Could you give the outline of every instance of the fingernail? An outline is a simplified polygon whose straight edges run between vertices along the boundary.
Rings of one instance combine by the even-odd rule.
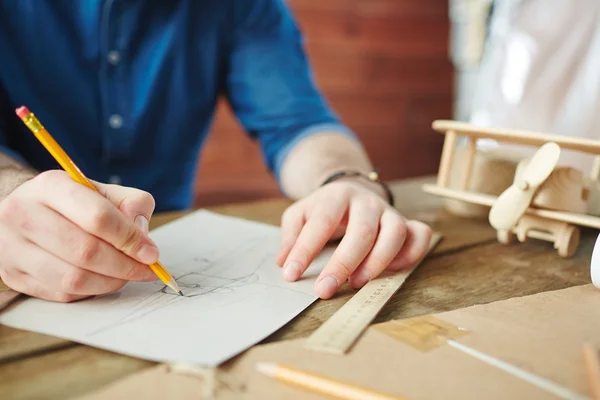
[[[358,272],[356,276],[352,278],[352,282],[351,283],[354,288],[358,288],[364,286],[371,278],[369,271],[365,269],[363,269]]]
[[[147,218],[143,215],[138,215],[135,219],[135,223],[144,233],[148,233],[149,227],[149,222]]]
[[[155,262],[159,259],[158,258],[159,253],[157,248],[149,245],[142,245],[142,246],[137,253],[137,256],[140,262],[147,264],[150,264]]]
[[[301,267],[299,263],[295,261],[292,261],[287,263],[284,267],[283,272],[284,279],[291,282],[296,280],[300,277],[301,271]]]
[[[317,293],[319,297],[324,298],[328,298],[332,296],[336,291],[338,287],[338,283],[336,279],[332,276],[327,276],[320,281],[317,286]]]

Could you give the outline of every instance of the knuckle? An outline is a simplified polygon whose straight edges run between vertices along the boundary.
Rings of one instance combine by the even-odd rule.
[[[0,266],[0,279],[6,284],[10,286],[13,280],[16,275],[15,270],[9,266],[5,264],[1,265]]]
[[[48,170],[40,173],[34,177],[31,181],[36,189],[33,190],[57,190],[57,185],[62,186],[61,190],[66,190],[68,195],[74,194],[75,191],[80,185],[75,184],[65,171],[61,170]]]
[[[354,268],[351,267],[350,263],[340,258],[338,258],[335,262],[335,268],[343,277],[347,277],[351,275],[354,269]]]
[[[377,235],[378,232],[377,225],[365,223],[360,226],[358,233],[360,235],[361,239],[365,241],[370,242],[374,241]]]
[[[117,203],[117,208],[129,214],[139,213],[140,212],[144,214],[151,214],[154,212],[156,204],[153,196],[149,192],[137,189],[127,188],[129,193],[124,197],[120,201],[118,205]]]
[[[86,281],[86,272],[78,268],[75,268],[65,273],[62,279],[62,283],[61,288],[67,293],[80,292],[84,288]]]
[[[304,262],[308,262],[308,260],[312,260],[315,256],[315,252],[311,251],[309,247],[301,243],[299,243],[295,246],[294,251],[295,255],[291,258],[297,259],[300,261]]]
[[[111,220],[111,213],[108,207],[102,206],[96,208],[93,212],[90,213],[90,219],[89,226],[90,224],[90,229],[93,233],[97,233],[105,230],[105,229]]]
[[[368,264],[368,269],[371,273],[371,277],[373,278],[388,267],[390,263],[386,263],[381,257],[375,256],[373,256],[369,259]]]
[[[337,191],[340,197],[347,199],[352,195],[354,191],[352,187],[348,185],[342,184],[341,184],[337,186]]]
[[[424,247],[428,247],[429,241],[433,233],[433,232],[432,228],[428,225],[422,222],[414,220],[410,222],[415,233],[416,234],[423,237],[424,240],[419,241],[422,242]]]
[[[141,196],[142,199],[145,204],[147,204],[148,208],[152,211],[154,211],[156,205],[154,197],[148,192],[144,191],[142,191]]]
[[[286,209],[282,214],[281,219],[281,225],[285,225],[289,223],[295,219],[295,210],[292,205]]]
[[[381,209],[382,207],[382,199],[376,195],[372,195],[370,194],[364,198],[365,206],[369,208],[370,209]]]
[[[77,262],[85,265],[91,263],[96,257],[100,250],[100,243],[96,238],[91,237],[91,238],[85,240],[80,246],[76,253]]]
[[[337,197],[346,198],[350,197],[353,191],[353,188],[345,182],[341,181],[336,181],[338,182],[333,182],[323,187],[324,191],[328,194],[323,193],[326,197],[334,195]]]
[[[408,252],[408,253],[405,260],[408,265],[411,265],[415,263],[420,259],[422,251],[419,249],[412,249],[412,251]]]
[[[55,182],[60,179],[64,178],[64,171],[51,169],[51,170],[44,171],[38,174],[34,179],[37,183],[38,182],[43,185],[56,183]]]
[[[3,220],[11,220],[21,215],[22,211],[22,203],[17,199],[13,196],[8,195],[1,203],[0,212],[0,218]]]
[[[324,231],[326,232],[330,232],[336,229],[335,222],[332,216],[331,216],[327,214],[322,214],[324,215],[319,216],[319,223]]]
[[[153,212],[155,208],[155,200],[153,196],[148,192],[142,190],[138,190],[134,195],[130,197],[124,198],[130,202],[130,207],[140,208],[140,207],[144,209],[144,211]]]
[[[27,205],[22,202],[23,201],[14,196],[8,196],[2,201],[2,205],[0,208],[0,220],[5,222],[24,231],[32,231],[35,221],[27,209]]]

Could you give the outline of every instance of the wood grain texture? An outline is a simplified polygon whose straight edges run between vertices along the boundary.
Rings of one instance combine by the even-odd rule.
[[[143,368],[154,364],[149,362],[124,356],[101,350],[82,346],[78,346],[9,363],[0,364],[0,398],[5,400],[12,399],[64,399],[87,393],[91,388],[97,388]]]
[[[495,232],[486,221],[460,218],[441,211],[441,199],[418,190],[424,182],[435,182],[435,176],[394,184],[393,189],[399,200],[399,207],[408,217],[421,219],[443,234],[444,239],[431,255],[417,269],[383,309],[374,322],[382,322],[390,319],[410,317],[451,310],[477,304],[482,304],[513,297],[590,283],[589,263],[595,236],[592,231],[583,230],[580,248],[570,260],[561,259],[549,243],[533,240],[508,246],[495,242]],[[133,372],[155,364],[41,335],[2,327],[1,333],[0,352],[18,343],[23,351],[18,358],[13,350],[11,359],[0,360],[0,381],[0,398],[13,399],[37,398],[41,399],[61,398],[84,393]],[[270,342],[291,338],[306,337],[343,305],[356,291],[346,284],[335,297],[329,300],[316,302],[296,318],[264,342]],[[270,200],[240,205],[229,205],[210,209],[225,214],[278,225],[280,215],[290,203],[280,200]],[[152,228],[165,223],[185,213],[172,213],[151,219]]]
[[[348,0],[348,7],[344,9],[319,9],[303,6],[298,2],[291,2],[290,5],[301,28],[305,33],[307,45],[317,42],[333,46],[354,47],[360,51],[373,51],[385,54],[419,56],[438,56],[447,51],[448,25],[448,2],[439,0],[434,4],[427,4],[419,2],[412,2],[412,10],[401,7],[410,1],[398,0],[396,7],[389,1],[371,0],[369,9],[365,8],[364,1],[359,6],[355,0]],[[434,12],[418,12],[434,6]]]
[[[600,154],[600,141],[586,138],[567,136],[549,133],[514,129],[492,128],[479,126],[459,121],[447,120],[437,120],[432,123],[433,129],[442,134],[449,131],[455,132],[460,136],[467,136],[477,138],[492,139],[501,142],[505,142],[523,145],[539,147],[549,142],[553,142],[559,145],[562,150],[570,150],[592,154]]]
[[[442,18],[447,16],[447,12],[448,0],[421,0],[417,2],[392,0],[373,0],[369,1],[359,0],[330,0],[326,2],[319,0],[287,0],[287,3],[295,10],[302,10],[338,12],[352,13],[360,15],[378,17],[413,16],[412,17],[434,16]]]
[[[456,253],[430,257],[416,270],[381,312],[374,323],[435,313],[546,291],[560,289],[589,283],[588,255],[591,250],[592,238],[587,235],[585,244],[574,259],[563,261],[543,243],[531,243],[507,247],[497,243],[479,246]],[[37,398],[42,399],[61,398],[74,393],[80,394],[100,387],[107,382],[154,364],[88,347],[79,346],[42,356],[0,365],[0,376],[9,378],[0,382],[0,397],[8,399],[17,398]],[[337,311],[352,294],[353,290],[345,286],[341,293],[330,300],[317,302],[283,329],[263,342],[265,343],[292,338],[305,337]],[[36,385],[31,384],[32,377],[36,380]]]

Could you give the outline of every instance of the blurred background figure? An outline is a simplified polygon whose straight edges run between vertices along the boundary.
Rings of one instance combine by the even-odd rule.
[[[473,66],[463,92],[458,92],[462,113],[459,118],[477,125],[501,128],[528,130],[574,137],[600,139],[600,3],[596,0],[516,0],[506,1],[465,0],[455,3],[461,3],[473,20],[468,31],[472,45],[463,48],[472,49],[474,54],[468,53],[461,65]],[[593,157],[576,152],[562,151],[561,163],[586,172],[592,167]],[[537,149],[502,145],[503,150],[513,150],[526,155],[532,154]],[[482,141],[479,149],[499,148],[497,143]],[[481,29],[485,20],[487,30]]]
[[[450,32],[450,55],[455,71],[453,119],[483,127],[518,130],[600,140],[600,2],[593,0],[449,0]],[[469,190],[498,195],[512,184],[518,163],[532,155],[538,147],[500,143],[490,140],[479,140],[473,167],[474,173],[469,182]],[[571,184],[588,184],[590,179],[595,180],[599,166],[591,155],[563,150],[558,164],[568,168]],[[446,209],[458,215],[487,218],[489,208],[446,199]],[[450,179],[451,188],[460,185],[467,142],[466,138],[459,138]],[[591,191],[589,213],[600,214],[600,187]]]

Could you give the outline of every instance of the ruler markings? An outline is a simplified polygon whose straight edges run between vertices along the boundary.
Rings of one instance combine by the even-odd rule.
[[[384,275],[370,281],[362,288],[330,318],[323,324],[306,340],[304,347],[313,350],[340,355],[345,354],[352,345],[403,284],[409,276],[420,264],[422,259],[410,269],[390,275]],[[428,255],[442,238],[441,234],[434,232],[431,239],[428,251]]]

